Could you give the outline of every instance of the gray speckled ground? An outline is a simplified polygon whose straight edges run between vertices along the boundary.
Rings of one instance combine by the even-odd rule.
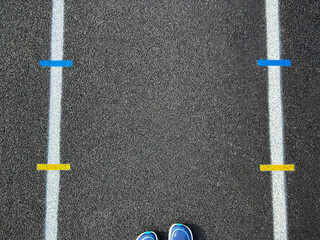
[[[259,172],[259,164],[269,164],[267,85],[267,69],[256,67],[256,60],[266,58],[265,5],[254,0],[228,1],[89,1],[69,0],[65,6],[65,34],[64,59],[73,59],[74,67],[64,69],[63,80],[61,151],[61,163],[71,163],[71,172],[61,172],[59,212],[59,239],[133,239],[143,231],[154,230],[161,240],[166,239],[170,225],[176,222],[186,223],[193,231],[195,239],[272,239],[272,218],[270,174]],[[39,59],[50,59],[51,2],[28,3],[24,1],[5,1],[0,4],[1,28],[2,36],[0,56],[1,135],[0,202],[0,239],[43,239],[45,204],[45,172],[36,172],[36,163],[46,163],[49,84],[49,70],[39,67]],[[295,1],[281,1],[282,48],[283,58],[293,60],[293,67],[283,69],[283,83],[287,163],[295,164],[297,171],[287,174],[289,239],[317,239],[319,232],[317,225],[319,221],[319,143],[320,134],[319,113],[320,88],[319,79],[319,3]]]

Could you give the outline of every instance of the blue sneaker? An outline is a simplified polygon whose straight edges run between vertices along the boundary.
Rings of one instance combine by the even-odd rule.
[[[146,231],[148,232],[145,232],[139,235],[136,240],[158,240],[157,236],[154,232],[150,231]]]
[[[169,240],[193,240],[193,236],[191,231],[186,225],[175,223],[170,227],[169,234]]]

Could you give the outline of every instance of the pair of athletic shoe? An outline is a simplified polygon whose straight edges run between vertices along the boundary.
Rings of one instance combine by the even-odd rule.
[[[191,230],[185,225],[177,223],[175,223],[170,227],[169,234],[169,240],[193,240],[193,236]],[[158,240],[157,235],[152,231],[147,231],[149,232],[145,232],[139,235],[136,240]]]

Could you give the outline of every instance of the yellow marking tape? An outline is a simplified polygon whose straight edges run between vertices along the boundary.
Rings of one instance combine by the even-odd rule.
[[[294,165],[260,165],[260,170],[263,171],[294,171]]]
[[[37,170],[70,170],[70,164],[37,164]]]

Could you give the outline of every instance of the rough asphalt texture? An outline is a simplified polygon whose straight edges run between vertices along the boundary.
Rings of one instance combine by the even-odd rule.
[[[73,0],[65,2],[65,32],[64,59],[73,60],[75,66],[64,69],[63,82],[61,149],[61,163],[71,163],[71,171],[61,172],[59,211],[58,215],[59,239],[134,239],[143,231],[154,230],[161,240],[167,239],[168,228],[175,222],[187,224],[193,232],[195,239],[273,239],[270,173],[261,173],[258,165],[270,163],[268,127],[267,68],[256,66],[256,59],[266,59],[265,4],[254,0],[224,1],[95,1]],[[39,68],[39,60],[50,59],[51,2],[6,1],[0,3],[1,29],[0,74],[1,120],[0,217],[0,239],[43,239],[44,231],[46,172],[36,172],[36,163],[46,163],[49,95],[49,68]],[[320,96],[320,68],[319,47],[320,2],[291,0],[281,2],[280,10],[283,59],[292,59],[292,67],[282,69],[286,163],[296,165],[296,172],[287,173],[289,239],[319,239],[319,216]]]

